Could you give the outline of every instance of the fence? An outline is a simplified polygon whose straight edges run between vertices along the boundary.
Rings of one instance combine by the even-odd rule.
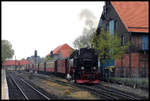
[[[116,68],[112,71],[114,72],[108,71],[107,71],[109,76],[114,77],[132,77],[130,78],[139,77],[137,78],[141,77],[140,78],[148,77],[149,73],[148,72],[148,68],[129,68],[123,67],[121,68]]]
[[[149,79],[149,72],[148,68],[129,68],[123,67],[121,68],[117,68],[113,69],[113,72],[109,71],[108,69],[104,69],[103,77],[103,81],[104,80],[108,82],[112,82],[126,85],[134,87],[142,88],[147,89],[149,88],[149,84],[148,81],[149,83],[148,77]]]

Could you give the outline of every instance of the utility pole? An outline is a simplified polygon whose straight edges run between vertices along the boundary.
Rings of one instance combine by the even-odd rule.
[[[35,74],[37,72],[36,69],[36,64],[37,54],[37,50],[35,50],[35,55],[34,53],[35,60],[35,64],[34,69],[35,67]]]

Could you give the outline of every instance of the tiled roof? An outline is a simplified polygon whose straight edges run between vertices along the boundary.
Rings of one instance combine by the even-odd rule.
[[[20,65],[28,64],[31,63],[27,60],[20,60]]]
[[[68,57],[71,53],[71,51],[74,49],[67,44],[64,44],[59,46],[53,50],[53,54],[56,54],[61,53],[61,54],[64,58]]]
[[[116,11],[120,17],[120,18],[129,32],[149,32],[149,8],[148,1],[113,1],[111,2]]]
[[[16,64],[17,66],[18,62],[14,60],[6,60],[4,64],[2,65],[8,65],[6,66],[11,65],[15,65]]]
[[[63,45],[61,45],[59,46],[53,50],[53,54],[58,54],[61,49]]]
[[[64,58],[69,57],[73,49],[64,49],[66,50],[61,50],[61,53]]]
[[[29,64],[29,61],[27,60],[6,60],[4,64],[3,65],[7,66],[16,65],[20,65]]]

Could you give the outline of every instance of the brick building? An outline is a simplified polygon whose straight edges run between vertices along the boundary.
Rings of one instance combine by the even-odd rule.
[[[148,35],[149,31],[149,8],[148,1],[106,1],[104,6],[103,9],[102,15],[101,15],[99,23],[97,30],[98,34],[100,32],[100,28],[103,27],[105,31],[108,31],[112,33],[110,34],[115,34],[116,32],[121,39],[121,43],[119,44],[123,45],[127,42],[129,41],[131,44],[131,45],[121,59],[115,59],[115,66],[120,69],[121,72],[123,67],[128,69],[129,76],[131,73],[133,77],[136,73],[137,72],[139,72],[140,75],[138,76],[148,76],[148,71],[149,49],[149,39]],[[138,71],[135,70],[139,69],[138,70]]]

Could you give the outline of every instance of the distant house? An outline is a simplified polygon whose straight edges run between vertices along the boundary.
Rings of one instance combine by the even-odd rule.
[[[112,34],[118,33],[117,34],[121,39],[121,43],[120,43],[122,46],[129,41],[131,44],[131,45],[127,51],[122,57],[121,59],[115,59],[115,65],[116,67],[121,69],[124,67],[130,69],[127,71],[132,72],[133,76],[137,71],[136,70],[137,67],[140,75],[144,75],[147,73],[148,75],[148,68],[149,52],[148,54],[149,48],[149,39],[148,35],[149,31],[149,8],[148,1],[106,1],[104,7],[103,6],[103,11],[101,16],[97,30],[98,34],[100,32],[100,28],[103,27],[105,31],[109,31]]]
[[[6,60],[3,65],[4,68],[10,68],[14,69],[16,67],[21,67],[25,65],[26,64],[27,64],[31,63],[27,60]]]
[[[38,55],[35,59],[35,56],[30,56],[32,57],[27,57],[27,60],[31,62],[29,63],[33,63],[34,65],[35,61],[38,63],[42,62],[41,61],[40,55],[39,57]]]
[[[49,55],[50,57],[56,60],[57,59],[61,59],[69,57],[72,52],[74,49],[67,44],[62,44],[64,45],[61,45],[57,47],[52,51],[51,52]]]

